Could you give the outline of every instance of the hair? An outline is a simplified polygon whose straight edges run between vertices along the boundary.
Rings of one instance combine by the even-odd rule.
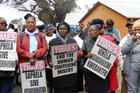
[[[57,30],[59,33],[59,29],[61,25],[65,25],[67,29],[68,34],[70,30],[70,25],[68,23],[64,22],[60,22],[57,26]]]
[[[13,29],[15,29],[15,26],[13,24],[9,24],[9,27]]]
[[[29,16],[26,20],[26,22],[29,18],[33,18],[36,24],[36,20],[34,16]]]
[[[0,21],[3,20],[7,21],[6,20],[6,19],[2,17],[0,17]]]
[[[106,25],[112,25],[113,26],[114,25],[114,21],[112,19],[108,19],[106,22]]]
[[[135,27],[139,27],[140,29],[140,19],[139,19],[135,21],[133,26],[133,30]]]
[[[33,16],[29,13],[25,15],[24,18],[26,21],[28,17]]]
[[[102,29],[104,25],[104,21],[102,19],[98,18],[92,20],[91,19],[90,26],[93,25],[97,25],[99,28],[100,31]]]

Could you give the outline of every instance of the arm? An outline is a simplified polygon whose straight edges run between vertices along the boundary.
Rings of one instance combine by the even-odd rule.
[[[134,43],[134,41],[132,39],[133,36],[130,36],[130,38],[129,36],[123,45],[121,49],[122,54],[125,55],[129,53],[130,53],[130,51],[132,47],[132,46]]]
[[[20,34],[19,32],[17,39],[16,48],[17,53],[19,57],[29,58],[29,51],[26,51],[26,50],[22,48],[22,44]]]
[[[42,42],[41,40],[42,47],[38,49],[35,51],[34,51],[36,58],[37,58],[41,57],[45,55],[48,49],[47,44],[45,37],[44,33],[43,35],[42,33]]]

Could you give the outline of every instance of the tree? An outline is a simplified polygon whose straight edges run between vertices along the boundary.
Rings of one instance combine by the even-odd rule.
[[[69,13],[74,10],[77,6],[75,1],[77,0],[0,0],[0,4],[1,2],[3,3],[7,3],[7,2],[15,8],[16,8],[21,11],[30,12],[36,14],[40,20],[44,22],[46,24],[50,23],[54,25],[56,25],[57,21],[58,22],[64,21],[67,13]]]

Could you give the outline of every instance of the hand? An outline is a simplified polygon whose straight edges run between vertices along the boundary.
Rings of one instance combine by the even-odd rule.
[[[30,65],[33,66],[35,65],[35,60],[32,58],[30,58]]]
[[[51,62],[49,62],[49,66],[52,67],[55,65]]]
[[[79,60],[75,60],[75,63],[79,62],[77,61]]]
[[[94,55],[90,53],[89,53],[84,57],[86,58],[90,58]]]
[[[29,58],[33,58],[35,55],[35,53],[30,53]]]
[[[139,36],[135,36],[131,39],[135,42],[139,39]]]
[[[112,37],[112,34],[108,33],[105,35],[108,35]]]

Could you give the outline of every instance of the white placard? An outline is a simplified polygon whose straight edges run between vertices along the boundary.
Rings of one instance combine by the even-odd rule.
[[[7,71],[14,71],[15,69],[15,60],[19,59],[17,58],[16,47],[17,33],[15,32],[0,32],[0,70]]]
[[[93,55],[93,57],[92,58],[88,58],[88,60],[87,60],[85,65],[83,66],[92,72],[96,74],[102,78],[105,79],[113,64],[117,56],[117,55],[120,51],[121,50],[120,47],[104,38],[100,36],[99,36],[94,45],[91,52]]]
[[[46,80],[45,67],[45,63],[43,61],[39,61],[35,63],[35,66],[31,66],[30,63],[24,63],[20,64],[21,79],[22,85],[22,93],[48,93],[47,90],[46,83],[47,85]]]
[[[72,74],[77,72],[77,63],[75,62],[77,59],[77,44],[67,44],[63,45],[54,46],[51,48],[52,54],[52,61],[54,65],[53,68],[53,77],[57,77],[65,75]]]

